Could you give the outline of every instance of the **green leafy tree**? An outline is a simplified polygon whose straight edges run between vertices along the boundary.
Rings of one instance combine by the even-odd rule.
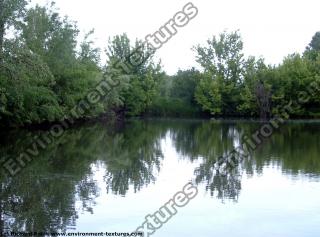
[[[273,67],[265,65],[264,61],[265,60],[261,58],[257,60],[253,57],[249,57],[246,61],[244,65],[244,79],[240,87],[240,105],[238,106],[238,110],[241,115],[248,116],[252,116],[256,117],[260,116],[261,119],[267,119],[271,114],[271,92],[270,81],[273,75]]]
[[[258,69],[257,62],[256,58],[252,57],[251,57],[246,60],[244,65],[245,69],[243,81],[243,83],[240,88],[240,103],[237,109],[238,109],[239,113],[242,115],[256,116],[257,114],[258,109],[257,100],[255,93],[255,89],[258,81],[257,74]]]
[[[192,68],[189,70],[183,70],[185,71],[179,70],[177,74],[172,77],[172,86],[170,90],[170,96],[174,98],[178,98],[189,104],[196,105],[196,102],[194,96],[196,88],[201,76],[200,72],[195,69],[196,68]]]
[[[163,75],[160,65],[153,62],[153,51],[141,42],[137,40],[132,47],[130,43],[130,40],[126,34],[119,35],[110,40],[107,52],[109,68],[114,68],[123,74],[128,76],[129,80],[128,88],[122,92],[123,105],[121,109],[124,114],[132,116],[142,115],[151,105],[156,93],[160,79]]]
[[[314,61],[316,61],[320,54],[320,32],[316,32],[308,46],[306,48],[305,53],[304,53],[306,57]]]
[[[302,57],[298,54],[294,54],[290,55],[284,59],[283,64],[278,67],[275,72],[275,77],[271,78],[270,82],[272,86],[272,101],[273,107],[272,112],[275,116],[275,114],[280,114],[282,109],[287,105],[292,104],[289,106],[293,109],[288,114],[295,116],[302,116],[307,113],[305,104],[297,103],[300,93],[306,91],[306,89],[313,80],[313,73],[311,72],[309,62]]]
[[[223,114],[228,115],[232,115],[236,112],[237,104],[239,99],[237,95],[239,95],[238,86],[243,79],[242,73],[243,69],[243,55],[242,51],[243,47],[243,43],[238,32],[232,32],[230,33],[224,32],[218,36],[220,37],[215,37],[215,36],[207,41],[207,46],[199,46],[193,47],[197,54],[196,60],[203,68],[206,75],[204,80],[200,82],[199,87],[196,93],[196,100],[202,105],[204,110],[208,110],[215,115]]]

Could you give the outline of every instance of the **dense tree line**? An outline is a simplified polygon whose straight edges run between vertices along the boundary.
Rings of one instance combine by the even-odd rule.
[[[206,45],[194,47],[197,61],[204,70],[200,72],[194,69],[178,72],[175,76],[168,78],[164,84],[167,92],[166,97],[161,107],[157,105],[153,108],[167,109],[161,115],[172,112],[176,114],[183,114],[187,108],[192,108],[198,116],[201,109],[212,116],[224,117],[228,116],[243,117],[256,117],[264,119],[281,114],[284,107],[290,104],[289,116],[294,117],[320,117],[320,32],[316,33],[311,42],[302,55],[296,53],[288,56],[278,66],[267,65],[263,58],[245,57],[243,53],[243,43],[239,32],[223,33],[218,36],[208,40]],[[177,98],[184,103],[184,110],[180,109],[180,105],[174,100]]]
[[[279,66],[266,65],[262,58],[245,57],[243,53],[243,43],[239,32],[223,33],[208,40],[206,46],[195,46],[196,60],[203,70],[191,69],[177,72],[175,76],[169,76],[164,73],[160,65],[153,59],[154,53],[139,40],[132,42],[126,34],[119,35],[109,40],[106,45],[107,63],[102,63],[100,59],[101,50],[95,47],[91,37],[95,31],[90,32],[79,42],[79,30],[75,22],[66,17],[61,17],[54,3],[44,6],[29,7],[27,0],[0,0],[0,120],[2,126],[18,126],[63,120],[68,118],[70,111],[102,80],[108,76],[121,78],[120,84],[105,97],[84,114],[83,120],[103,115],[146,116],[234,116],[266,118],[280,113],[281,108],[297,98],[312,82],[320,84],[320,32],[316,33],[303,55],[295,54],[287,56]],[[320,93],[316,90],[306,102],[293,105],[289,115],[296,117],[320,117]],[[145,59],[138,65],[130,67],[127,71],[120,70],[115,63],[120,61],[124,62],[138,47]]]
[[[28,7],[26,0],[0,0],[0,81],[0,120],[2,125],[17,126],[62,120],[68,118],[71,110],[102,80],[107,77],[118,77],[121,83],[83,115],[83,119],[106,115],[111,115],[119,113],[131,116],[141,115],[151,103],[155,93],[158,79],[163,75],[160,66],[152,61],[153,53],[146,47],[142,48],[139,39],[133,44],[125,34],[114,37],[108,43],[106,52],[108,57],[107,63],[100,63],[100,49],[94,47],[94,44],[90,38],[94,31],[89,32],[82,41],[78,43],[79,33],[76,23],[65,17],[61,17],[55,7],[54,3],[44,7],[42,6]],[[116,65],[116,61],[124,61],[138,46],[145,57],[141,64],[130,68],[130,72],[121,70]]]

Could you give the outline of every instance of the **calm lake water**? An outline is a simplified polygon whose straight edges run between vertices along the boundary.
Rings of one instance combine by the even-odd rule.
[[[0,232],[7,231],[68,232],[131,232],[143,223],[146,215],[152,214],[171,199],[189,181],[195,182],[200,193],[186,206],[179,209],[177,214],[166,224],[153,235],[161,237],[208,237],[221,236],[306,237],[320,237],[320,122],[300,121],[285,124],[260,146],[241,165],[228,169],[226,173],[218,174],[213,165],[216,159],[236,147],[243,135],[252,133],[262,125],[257,122],[235,121],[171,120],[151,120],[145,121],[133,120],[113,127],[101,124],[86,125],[69,130],[59,139],[40,153],[16,178],[8,178],[2,168],[0,178],[1,189],[0,224]],[[42,132],[20,131],[1,136],[0,157],[15,158],[28,147],[32,138]]]

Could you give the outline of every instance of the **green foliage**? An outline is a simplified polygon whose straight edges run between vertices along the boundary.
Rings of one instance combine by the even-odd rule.
[[[25,8],[28,2],[27,0],[0,0],[0,20],[1,24],[4,24],[6,28],[8,28],[12,25],[16,24],[20,18],[24,15],[26,8]]]
[[[52,122],[63,119],[69,116],[71,110],[81,102],[87,96],[89,92],[97,86],[102,79],[110,81],[107,71],[100,67],[100,50],[96,48],[90,38],[93,33],[93,29],[87,34],[82,42],[78,43],[77,39],[79,31],[74,23],[66,18],[61,18],[52,4],[48,7],[37,7],[21,10],[19,16],[22,20],[18,27],[11,22],[11,26],[21,31],[15,39],[5,39],[3,46],[3,59],[1,63],[0,100],[0,119],[3,126],[19,126],[34,123]],[[124,83],[108,94],[100,101],[92,106],[83,116],[84,118],[95,117],[109,112],[122,105],[122,96],[128,88]],[[120,72],[113,71],[113,76],[123,78]]]
[[[270,82],[272,85],[272,103],[275,105],[273,109],[273,114],[279,114],[282,108],[290,103],[290,101],[296,101],[300,93],[306,90],[307,86],[311,83],[312,79],[312,74],[309,68],[308,61],[304,59],[299,55],[293,55],[289,56],[285,58],[282,65],[275,69],[275,77]],[[301,116],[306,113],[305,109],[302,104],[293,104],[292,107],[293,108],[292,115]]]
[[[243,43],[238,32],[227,33],[225,32],[207,41],[207,46],[197,46],[193,49],[197,52],[197,62],[203,67],[205,74],[205,78],[201,81],[197,90],[196,97],[197,101],[202,105],[203,109],[208,111],[214,115],[218,115],[222,114],[227,115],[234,115],[236,111],[238,100],[239,102],[239,94],[238,85],[241,81],[243,77],[242,73],[243,69],[243,55],[242,51],[243,47]]]
[[[317,32],[313,37],[311,42],[310,43],[308,47],[308,49],[318,51],[319,53],[320,49],[320,32]]]
[[[316,58],[319,57],[320,51],[320,32],[316,32],[316,33],[313,37],[311,41],[307,47],[305,51],[305,56],[314,61],[318,59]]]
[[[284,59],[283,63],[276,67],[265,65],[264,60],[251,57],[246,59],[242,53],[243,43],[239,32],[223,33],[208,40],[206,46],[195,46],[196,60],[204,70],[200,72],[193,68],[189,70],[180,70],[173,76],[166,75],[162,70],[160,64],[155,62],[154,57],[155,52],[140,40],[131,41],[126,34],[118,35],[109,40],[106,51],[107,61],[105,65],[100,64],[100,49],[96,47],[91,39],[94,29],[87,33],[82,41],[78,40],[79,30],[75,22],[59,15],[54,3],[44,6],[27,7],[28,0],[0,0],[0,121],[2,126],[18,126],[63,120],[69,117],[72,110],[82,102],[93,89],[97,87],[102,80],[109,82],[119,81],[118,85],[110,90],[106,95],[84,112],[80,119],[92,118],[107,114],[112,115],[138,116],[193,117],[211,114],[215,116],[245,116],[267,118],[281,113],[283,107],[295,100],[313,83],[320,83],[320,33],[316,33],[303,55],[293,54]],[[291,116],[300,117],[310,116],[320,117],[320,94],[318,89],[315,89],[306,102],[292,104]],[[7,28],[14,32],[13,37],[7,37],[6,32]]]
[[[197,117],[205,115],[205,113],[202,113],[201,108],[197,103],[194,96],[197,85],[201,77],[201,73],[193,68],[192,69],[183,71],[179,70],[176,75],[172,76],[166,76],[161,78],[158,87],[156,96],[152,105],[147,111],[147,115],[153,116],[174,117]]]
[[[41,59],[39,56],[31,52],[23,45],[19,45],[19,42],[15,41],[6,41],[5,47],[3,64],[5,69],[1,75],[0,85],[1,91],[1,104],[0,117],[4,124],[21,125],[28,123],[40,123],[46,121],[55,121],[63,114],[59,106],[57,97],[52,90],[55,83],[54,78],[46,64]]]
[[[201,75],[199,71],[198,72],[195,68],[191,68],[193,69],[183,71],[181,70],[178,71],[177,74],[172,77],[172,86],[170,90],[170,96],[174,98],[179,98],[187,103],[189,103],[195,105],[196,103],[194,96],[197,85],[201,77]]]
[[[133,116],[143,115],[151,105],[156,94],[159,82],[164,75],[159,64],[155,64],[153,61],[153,51],[137,40],[133,46],[130,45],[130,40],[126,34],[115,36],[110,42],[109,40],[109,46],[107,52],[109,64],[108,68],[120,68],[121,73],[129,78],[128,89],[122,92],[123,105],[121,109],[126,115]],[[139,61],[136,63],[137,55],[141,57]],[[122,62],[121,66],[119,66],[119,62]]]
[[[222,100],[220,83],[216,80],[212,80],[211,76],[207,74],[204,74],[204,76],[199,83],[195,93],[195,97],[198,103],[202,106],[203,110],[208,111],[212,114],[221,114],[222,112]]]
[[[166,117],[170,118],[175,117],[198,117],[204,115],[201,111],[198,106],[193,106],[189,103],[188,103],[183,100],[177,98],[173,98],[157,97],[147,112],[148,117],[149,116],[156,117]]]
[[[307,101],[301,103],[299,99],[302,93],[308,93],[307,88],[314,82],[316,82],[320,72],[319,33],[314,36],[304,55],[295,54],[291,55],[284,59],[283,63],[276,67],[266,66],[263,59],[256,60],[253,56],[244,61],[242,51],[242,43],[240,35],[236,32],[229,33],[223,32],[218,39],[215,36],[212,40],[208,40],[206,47],[196,46],[195,50],[197,53],[197,62],[203,67],[204,71],[196,89],[195,96],[197,102],[201,105],[203,110],[208,111],[213,115],[234,116],[250,116],[259,117],[263,119],[273,116],[281,114],[285,106],[290,105],[289,115],[293,117],[319,116],[319,104],[318,100],[319,90],[308,97]]]

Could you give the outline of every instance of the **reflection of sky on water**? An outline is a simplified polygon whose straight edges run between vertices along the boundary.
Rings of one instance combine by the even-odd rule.
[[[319,123],[297,122],[285,125],[253,153],[253,157],[238,167],[228,170],[225,176],[215,173],[212,165],[217,157],[228,152],[238,145],[242,134],[251,134],[260,124],[252,123],[208,121],[167,121],[134,121],[115,131],[102,125],[91,125],[67,131],[62,139],[44,151],[15,179],[6,179],[0,172],[1,190],[1,203],[0,216],[4,222],[4,227],[25,230],[43,231],[48,230],[63,231],[66,226],[69,231],[92,232],[130,232],[143,223],[145,215],[152,214],[173,197],[190,180],[196,180],[199,192],[198,196],[185,207],[180,209],[178,214],[154,235],[157,236],[199,236],[203,237],[220,236],[257,236],[270,237],[303,236],[318,237],[320,232],[320,201],[320,142]],[[0,153],[8,157],[16,157],[28,144],[28,139],[33,133],[13,135],[9,140],[14,142],[0,146]]]
[[[205,190],[205,183],[199,184],[199,195],[185,207],[179,210],[178,214],[166,224],[163,228],[156,232],[155,236],[187,236],[194,237],[196,232],[198,236],[263,236],[267,237],[272,236],[317,236],[315,230],[320,231],[320,204],[319,200],[320,194],[320,181],[319,177],[312,180],[304,174],[292,175],[282,172],[279,164],[268,164],[263,169],[263,175],[243,176],[241,180],[241,194],[236,203],[231,200],[223,202],[210,196]],[[186,159],[177,159],[180,155],[176,152],[169,135],[160,142],[164,157],[160,172],[155,183],[144,188],[138,193],[129,190],[124,198],[101,191],[101,196],[96,199],[97,204],[94,210],[94,215],[85,212],[79,217],[77,231],[85,231],[89,230],[100,231],[131,231],[144,221],[145,215],[153,213],[174,196],[189,180],[194,179],[194,170],[202,162],[198,161],[192,163]],[[94,177],[102,191],[106,189],[103,177],[106,167],[94,167],[95,173]]]

